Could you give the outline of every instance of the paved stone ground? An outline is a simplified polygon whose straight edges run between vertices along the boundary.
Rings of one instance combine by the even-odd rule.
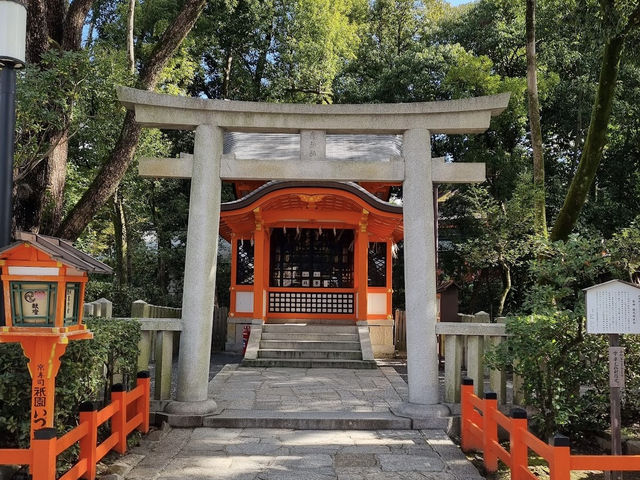
[[[123,463],[136,464],[124,478],[140,480],[217,479],[236,480],[406,480],[481,480],[482,478],[461,452],[442,431],[433,430],[327,431],[271,429],[197,429],[173,429],[158,442],[144,442],[123,459]]]
[[[226,365],[209,384],[209,397],[216,401],[220,410],[226,409],[241,410],[262,410],[296,412],[389,412],[390,408],[396,407],[406,399],[408,392],[406,383],[393,367],[383,367],[371,370],[315,368],[310,369],[294,368],[276,368],[240,367],[236,365]]]
[[[482,480],[477,471],[442,430],[306,430],[239,428],[195,428],[153,432],[126,456],[113,465],[111,471],[132,480],[222,479],[235,480],[418,480]],[[407,398],[407,385],[395,368],[390,366],[369,370],[271,368],[245,368],[226,364],[209,384],[209,396],[218,402],[219,411],[272,412],[287,413],[310,412],[322,416],[338,415],[353,412],[387,413]]]

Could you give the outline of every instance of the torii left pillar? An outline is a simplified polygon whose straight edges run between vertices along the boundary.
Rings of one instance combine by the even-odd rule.
[[[181,333],[180,340],[176,401],[170,403],[165,410],[169,413],[188,415],[201,415],[214,412],[217,406],[214,400],[208,398],[208,382],[214,301],[221,194],[220,165],[223,148],[223,131],[218,127],[206,124],[196,127],[192,170],[185,267],[182,313],[184,327]]]

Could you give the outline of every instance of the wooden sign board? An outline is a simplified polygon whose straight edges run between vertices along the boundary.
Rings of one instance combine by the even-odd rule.
[[[614,280],[584,289],[586,294],[587,332],[591,334],[640,334],[640,286],[618,280]]]

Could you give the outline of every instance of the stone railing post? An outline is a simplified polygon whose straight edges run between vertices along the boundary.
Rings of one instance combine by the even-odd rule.
[[[83,308],[84,314],[85,317],[90,316],[94,316],[94,313],[95,307],[92,301],[88,303],[85,303]]]
[[[506,404],[506,374],[504,370],[499,370],[491,369],[489,373],[490,389],[497,394],[498,404]],[[495,348],[505,339],[501,336],[489,336],[489,343],[492,348]],[[504,324],[506,319],[503,317],[496,318],[496,323],[500,323]]]
[[[461,375],[463,352],[463,340],[464,336],[452,334],[454,335],[445,335],[445,395],[444,399],[445,403],[460,403],[460,398]]]
[[[482,397],[484,393],[484,335],[471,335],[467,337],[467,350],[466,354],[467,376],[474,380],[474,389],[477,396]]]
[[[140,340],[138,345],[139,349],[138,362],[138,371],[144,371],[148,370],[149,365],[152,355],[152,343],[153,332],[149,330],[142,330]],[[131,310],[131,317],[136,319],[149,318],[149,304],[142,300],[137,300],[132,303]]]
[[[166,400],[170,398],[171,390],[172,365],[173,353],[173,343],[174,331],[159,331],[156,333],[155,358],[155,379],[154,400]]]
[[[112,302],[104,298],[99,298],[95,303],[101,306],[101,314],[100,316],[104,318],[112,318],[113,306]]]

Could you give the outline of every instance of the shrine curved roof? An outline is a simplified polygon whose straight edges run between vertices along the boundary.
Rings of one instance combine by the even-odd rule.
[[[280,190],[284,190],[292,188],[329,188],[344,191],[355,195],[373,207],[381,211],[401,215],[403,211],[402,207],[382,200],[354,182],[311,181],[271,181],[259,187],[245,196],[235,201],[227,202],[221,204],[221,212],[228,212],[244,208],[249,206],[267,194]]]

